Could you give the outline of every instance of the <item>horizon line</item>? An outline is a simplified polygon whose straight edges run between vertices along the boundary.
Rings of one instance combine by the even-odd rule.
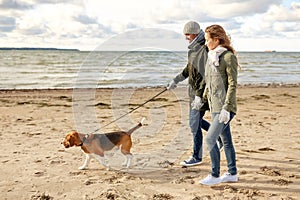
[[[44,50],[63,51],[74,51],[89,52],[93,51],[106,52],[125,52],[128,50],[82,50],[75,48],[66,48],[48,47],[0,47],[0,50],[25,50],[23,51],[30,50]],[[290,51],[282,50],[235,50],[238,52],[262,52],[267,53],[286,52],[300,52],[300,51],[295,50],[295,51],[288,50]],[[133,50],[130,52],[168,52],[168,50]],[[176,50],[173,52],[185,52],[188,50]]]

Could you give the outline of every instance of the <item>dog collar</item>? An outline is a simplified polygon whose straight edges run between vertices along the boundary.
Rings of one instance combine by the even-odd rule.
[[[83,145],[85,141],[89,136],[89,134],[87,134],[83,137],[82,142],[79,146],[83,146]]]

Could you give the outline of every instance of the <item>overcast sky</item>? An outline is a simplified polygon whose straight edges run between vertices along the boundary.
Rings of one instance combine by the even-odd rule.
[[[82,50],[94,50],[100,45],[114,37],[132,31],[151,28],[173,31],[180,34],[180,48],[186,48],[187,43],[182,35],[182,30],[185,23],[190,20],[198,21],[202,29],[216,23],[223,26],[232,39],[233,45],[237,51],[262,51],[266,50],[289,51],[300,51],[300,0],[203,0],[80,0],[0,0],[0,47],[41,47],[74,48]],[[146,34],[137,36],[144,38],[155,37],[163,39],[165,35],[158,32],[151,36]]]

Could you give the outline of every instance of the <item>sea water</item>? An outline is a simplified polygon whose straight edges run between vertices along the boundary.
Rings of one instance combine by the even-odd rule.
[[[51,50],[2,50],[0,53],[0,89],[42,89],[51,88],[51,89],[84,87],[85,88],[107,88],[150,87],[165,86],[179,73],[183,70],[187,63],[187,52],[149,51],[132,51],[128,52],[106,51],[73,51]],[[300,52],[238,52],[237,54],[240,67],[238,73],[238,83],[242,85],[249,84],[263,85],[268,84],[300,84]],[[187,81],[183,81],[181,85],[187,85]]]

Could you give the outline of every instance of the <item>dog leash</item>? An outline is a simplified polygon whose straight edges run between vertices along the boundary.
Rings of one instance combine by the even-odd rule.
[[[114,120],[110,122],[102,127],[101,128],[102,128],[106,127],[115,122],[119,120],[129,114],[133,112],[143,106],[147,103],[154,100],[157,97],[169,89],[165,88],[163,89],[165,90],[163,90],[148,100],[141,104],[136,107],[130,111],[126,113]],[[92,132],[88,134],[90,134],[94,133],[100,130],[100,128],[99,128],[95,130]]]

